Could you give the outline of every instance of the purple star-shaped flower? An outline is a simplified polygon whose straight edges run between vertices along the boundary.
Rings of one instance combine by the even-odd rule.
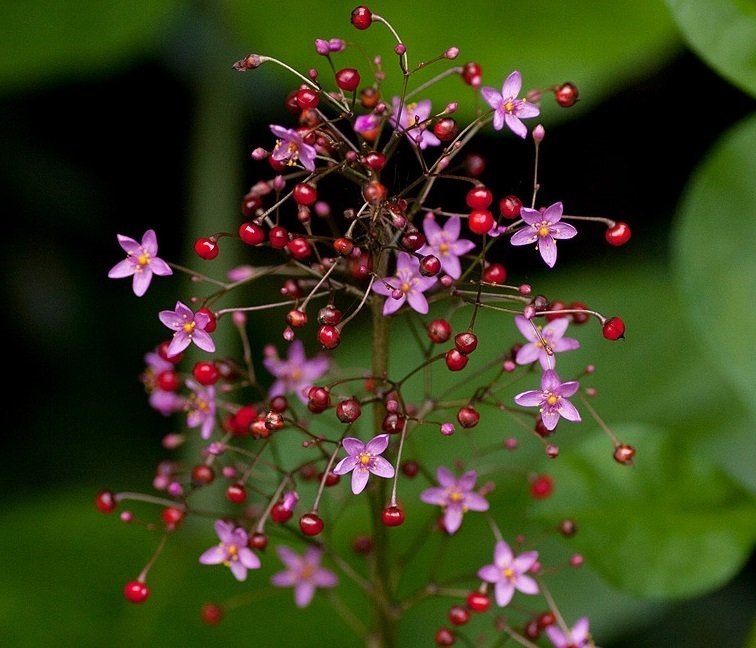
[[[547,430],[553,430],[557,425],[560,416],[568,420],[576,422],[581,420],[580,414],[568,398],[576,393],[579,388],[579,381],[570,381],[562,383],[554,370],[545,370],[541,379],[541,389],[528,391],[516,395],[514,399],[518,405],[529,407],[539,407],[542,421]]]
[[[474,470],[466,472],[458,479],[445,467],[439,466],[437,470],[437,478],[440,486],[427,489],[420,494],[420,498],[424,503],[441,506],[444,511],[444,526],[448,534],[453,534],[460,528],[463,516],[468,510],[479,511],[487,511],[490,504],[479,494],[473,491],[477,475]]]
[[[498,606],[503,607],[509,604],[516,589],[526,594],[536,594],[540,591],[537,582],[525,573],[535,564],[538,558],[538,551],[525,552],[516,557],[507,543],[502,540],[496,543],[494,553],[494,562],[481,568],[478,572],[478,576],[484,581],[494,584],[495,599]]]
[[[307,404],[306,390],[329,369],[330,361],[324,354],[319,354],[308,360],[305,354],[304,346],[301,340],[295,340],[289,347],[286,360],[280,359],[275,348],[271,345],[265,346],[263,363],[265,367],[276,379],[269,391],[269,398],[290,393],[296,394],[300,401]]]
[[[381,123],[381,117],[373,113],[370,113],[366,115],[361,115],[356,118],[353,125],[354,131],[358,133],[367,139],[373,139],[377,132],[377,130]]]
[[[447,220],[443,227],[439,226],[432,214],[428,214],[424,219],[423,226],[427,243],[417,251],[420,255],[434,254],[440,260],[442,270],[455,280],[461,276],[461,269],[459,260],[460,256],[467,253],[475,247],[475,243],[469,240],[459,238],[461,227],[461,221],[459,217],[453,217]]]
[[[395,312],[407,301],[412,309],[422,314],[427,314],[429,307],[426,297],[423,293],[431,288],[437,281],[436,277],[423,277],[419,271],[420,266],[417,258],[404,252],[399,252],[397,256],[397,268],[393,279],[387,279],[388,286],[380,281],[373,282],[372,290],[378,294],[388,297],[383,307],[383,315],[389,315]]]
[[[545,263],[550,267],[554,266],[557,258],[556,239],[570,239],[577,234],[576,228],[569,224],[562,222],[563,205],[560,201],[546,208],[543,212],[525,207],[521,208],[520,215],[527,225],[513,234],[510,241],[512,245],[519,246],[537,243],[537,247]]]
[[[519,71],[513,71],[504,81],[501,94],[491,87],[481,87],[481,93],[488,104],[494,109],[493,126],[495,130],[501,130],[505,124],[513,132],[521,138],[525,138],[527,134],[527,129],[520,119],[538,116],[540,112],[537,106],[517,97],[520,92],[522,84],[522,78]]]
[[[285,163],[291,167],[299,163],[307,170],[311,172],[315,170],[315,165],[316,149],[311,145],[306,143],[300,133],[295,130],[276,125],[270,125],[270,129],[278,139],[272,152],[271,156],[274,160]]]
[[[223,564],[229,567],[235,578],[239,581],[244,581],[247,576],[247,570],[260,568],[261,564],[259,559],[247,545],[248,536],[246,531],[222,520],[216,520],[215,525],[215,530],[220,540],[219,544],[205,551],[199,558],[199,563],[207,565]]]
[[[366,444],[355,438],[347,437],[342,440],[342,444],[348,455],[335,466],[333,472],[338,475],[344,475],[353,470],[351,486],[352,490],[355,495],[362,492],[366,486],[371,473],[384,478],[392,478],[395,473],[393,466],[384,458],[380,456],[388,447],[389,439],[389,434],[382,434],[373,438]]]
[[[394,128],[399,129],[406,134],[409,139],[423,150],[429,146],[438,146],[442,142],[428,129],[426,120],[431,116],[431,100],[424,100],[402,105],[400,97],[393,97],[392,102],[392,111],[390,122]],[[416,124],[424,124],[419,126]]]
[[[186,400],[187,420],[187,426],[190,428],[201,426],[201,439],[208,439],[212,432],[215,422],[216,405],[215,390],[214,386],[203,386],[191,380],[187,380],[186,385],[191,391],[190,397]]]
[[[172,270],[165,261],[157,256],[158,249],[155,231],[149,228],[144,234],[140,243],[133,239],[119,234],[117,238],[120,245],[127,254],[127,258],[121,261],[111,268],[108,274],[108,278],[122,278],[134,275],[132,286],[135,295],[140,296],[144,295],[150,284],[153,274],[160,276],[167,276],[173,274]]]
[[[589,629],[589,621],[587,617],[581,617],[569,631],[567,635],[559,628],[555,626],[548,626],[545,631],[549,639],[553,644],[555,648],[583,648],[589,645],[590,640]]]
[[[286,566],[286,570],[274,574],[271,579],[272,584],[279,587],[295,587],[294,596],[296,605],[300,608],[306,607],[311,601],[314,596],[316,588],[329,588],[337,585],[338,579],[334,573],[320,566],[322,551],[316,547],[310,546],[302,556],[285,546],[280,546],[275,549],[279,557]]]
[[[175,356],[182,352],[193,342],[201,349],[210,352],[215,352],[215,345],[211,337],[205,330],[210,320],[209,315],[203,312],[195,312],[178,300],[174,310],[164,310],[159,313],[159,319],[167,327],[174,330],[174,336],[166,351],[167,356]]]
[[[523,316],[517,316],[514,323],[529,342],[521,347],[518,351],[515,359],[516,363],[522,365],[529,364],[538,360],[544,370],[553,369],[556,359],[554,354],[579,348],[580,344],[576,339],[563,337],[570,322],[567,318],[559,318],[552,321],[542,327],[538,326]],[[551,350],[551,354],[546,350],[547,346]],[[535,330],[540,333],[540,337]]]

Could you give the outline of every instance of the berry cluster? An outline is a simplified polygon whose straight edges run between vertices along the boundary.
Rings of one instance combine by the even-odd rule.
[[[375,640],[387,645],[398,616],[427,596],[453,598],[446,626],[434,634],[437,645],[451,645],[473,616],[485,616],[493,643],[507,635],[528,646],[543,633],[556,648],[592,646],[586,617],[569,627],[547,590],[544,568],[530,538],[517,536],[512,547],[501,534],[489,495],[499,483],[518,483],[537,501],[551,497],[555,479],[518,465],[498,473],[481,467],[492,452],[473,452],[435,466],[422,451],[457,433],[472,434],[483,417],[515,432],[503,436],[496,453],[517,450],[517,431],[529,432],[548,457],[557,458],[560,448],[550,441],[561,421],[580,422],[580,401],[597,418],[578,379],[594,370],[563,380],[556,371],[557,355],[581,347],[566,331],[597,320],[607,341],[624,338],[624,321],[590,309],[583,303],[547,299],[523,283],[505,283],[518,272],[503,265],[509,245],[534,247],[549,269],[557,264],[557,243],[577,236],[577,222],[603,223],[609,245],[620,246],[630,239],[629,225],[598,217],[569,215],[560,201],[538,207],[538,177],[529,201],[484,184],[485,159],[466,152],[477,132],[488,125],[534,143],[536,177],[539,148],[547,133],[540,123],[530,132],[524,121],[540,115],[539,101],[550,92],[561,107],[573,106],[579,90],[570,82],[522,93],[521,73],[513,70],[498,88],[483,84],[483,71],[478,63],[452,64],[460,52],[451,46],[434,59],[410,66],[407,46],[383,17],[360,5],[350,15],[357,31],[384,25],[396,41],[393,51],[403,83],[401,95],[386,96],[383,87],[388,73],[378,55],[358,69],[336,65],[349,44],[341,38],[315,40],[315,52],[326,61],[327,74],[313,68],[304,75],[270,55],[250,54],[233,65],[240,72],[275,63],[293,75],[297,83],[285,101],[291,124],[270,126],[270,138],[252,151],[251,158],[268,168],[242,198],[239,228],[198,238],[193,248],[199,258],[216,266],[226,245],[244,246],[250,262],[227,270],[223,279],[188,270],[201,293],[158,314],[172,335],[147,354],[142,380],[153,408],[165,415],[182,415],[188,432],[166,436],[164,447],[176,450],[196,428],[202,441],[199,455],[164,461],[156,469],[154,494],[99,492],[95,503],[102,513],[112,513],[127,500],[141,500],[160,507],[160,522],[145,524],[162,535],[154,556],[123,592],[129,601],[142,604],[148,597],[147,575],[164,544],[196,510],[196,493],[209,489],[219,493],[213,546],[194,559],[205,565],[225,565],[239,582],[261,566],[271,541],[284,568],[272,577],[272,586],[293,588],[295,605],[306,607],[319,589],[336,587],[346,558],[335,555],[328,538],[345,506],[368,502],[375,529],[354,539],[354,554],[379,556],[378,564],[401,565],[378,528],[402,526],[408,517],[432,517],[436,537],[463,535],[466,514],[486,516],[492,531],[476,571],[440,582],[429,576],[424,596],[399,602],[395,575],[367,570],[359,578],[380,617],[370,631]],[[118,241],[127,256],[110,270],[110,278],[133,277],[133,293],[143,296],[153,278],[187,270],[160,259],[155,231],[148,230],[139,241],[119,234]],[[470,123],[458,123],[456,100],[435,111],[422,90],[452,76],[481,108]],[[484,312],[510,325],[511,342],[497,340],[484,351],[475,326]],[[516,594],[544,597],[546,606],[508,622],[490,610],[507,606]],[[248,334],[251,312],[270,312],[270,321],[279,321],[284,347]],[[363,346],[365,369],[340,367],[338,349],[347,335]],[[249,287],[280,280],[280,300],[235,304],[238,295],[264,294]],[[220,331],[237,335],[244,353],[238,359],[217,353],[215,338]],[[631,465],[635,449],[621,442],[599,421],[612,440],[616,462]],[[225,614],[222,603],[204,605],[201,615],[206,624],[219,623]],[[388,361],[397,355],[419,358],[411,370],[395,370]],[[448,67],[411,89],[416,76],[444,63]],[[574,522],[565,519],[553,532],[569,538],[577,530]],[[450,371],[459,374],[452,389],[436,387]],[[131,510],[121,510],[123,522],[139,522]],[[578,567],[583,559],[574,554],[564,565]],[[195,345],[206,356],[190,362]],[[428,483],[418,494],[415,479]],[[409,327],[391,336],[403,320]],[[462,592],[450,582],[469,584]]]

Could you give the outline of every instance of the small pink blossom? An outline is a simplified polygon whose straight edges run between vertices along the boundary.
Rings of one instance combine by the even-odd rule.
[[[276,125],[270,125],[270,129],[278,139],[276,143],[271,156],[274,160],[285,163],[290,166],[295,166],[298,162],[307,170],[311,172],[315,170],[315,165],[316,149],[305,142],[301,134],[295,130],[286,128]]]
[[[322,551],[316,547],[310,545],[301,556],[291,549],[285,546],[277,546],[276,552],[286,567],[286,570],[274,574],[271,579],[272,584],[279,587],[293,587],[295,603],[300,608],[306,607],[310,603],[314,596],[316,588],[329,588],[337,586],[338,578],[334,573],[320,566]]]
[[[514,400],[519,405],[529,407],[539,407],[540,412],[543,423],[547,430],[555,429],[560,417],[576,422],[581,420],[579,412],[568,399],[578,391],[580,384],[576,381],[561,382],[559,377],[554,370],[545,370],[541,379],[541,389],[523,392],[515,396]]]
[[[464,513],[469,510],[478,511],[487,511],[490,504],[479,494],[473,490],[477,476],[475,470],[466,472],[458,479],[454,477],[453,473],[443,466],[439,466],[437,470],[437,479],[440,487],[432,487],[425,490],[420,494],[420,498],[424,503],[441,506],[444,512],[444,527],[450,535],[455,533],[461,526]]]
[[[440,260],[442,270],[455,280],[461,276],[461,269],[459,257],[473,249],[475,245],[472,241],[459,238],[461,227],[461,221],[459,217],[450,217],[442,227],[438,224],[432,214],[427,214],[423,221],[423,227],[427,243],[417,251],[420,255],[434,254]]]
[[[133,275],[132,289],[136,296],[144,295],[150,284],[153,274],[160,276],[167,276],[173,274],[172,270],[166,262],[157,256],[158,249],[155,231],[149,228],[144,234],[140,243],[133,239],[119,234],[117,238],[120,245],[127,254],[127,258],[121,261],[111,268],[108,274],[108,278],[124,278]]]
[[[383,310],[383,315],[390,315],[397,311],[406,302],[416,311],[422,314],[427,314],[429,307],[426,297],[423,293],[433,287],[437,280],[436,277],[425,277],[420,274],[420,265],[417,258],[401,251],[397,256],[397,267],[394,278],[388,278],[385,285],[381,280],[374,282],[372,289],[376,293],[387,297]]]
[[[312,386],[315,381],[328,371],[330,363],[329,359],[323,354],[318,354],[310,359],[306,358],[303,342],[296,339],[289,347],[286,360],[280,359],[275,348],[271,345],[265,346],[263,363],[265,367],[276,379],[268,393],[269,398],[279,395],[294,393],[302,403],[307,403],[306,391]]]
[[[360,115],[355,119],[353,127],[356,132],[368,138],[373,133],[377,130],[381,123],[381,117],[372,112],[366,115]]]
[[[199,558],[199,563],[207,565],[223,564],[231,569],[233,576],[239,581],[243,581],[247,578],[247,570],[260,568],[261,564],[259,559],[247,545],[248,536],[245,530],[222,520],[216,520],[215,525],[215,530],[220,540],[219,544],[205,551]]]
[[[567,318],[558,318],[541,327],[536,325],[523,316],[515,316],[515,324],[528,341],[528,343],[519,348],[515,359],[516,363],[522,365],[529,364],[538,360],[544,370],[553,369],[556,359],[554,354],[579,348],[580,344],[576,339],[563,337],[570,322]],[[547,352],[546,347],[550,349],[552,353]],[[540,338],[536,332],[536,328],[540,334]]]
[[[547,627],[545,631],[549,639],[553,644],[555,648],[583,648],[590,645],[589,622],[588,617],[581,617],[575,624],[566,635],[560,628],[553,625]]]
[[[215,388],[212,386],[203,386],[192,380],[187,380],[186,385],[191,391],[190,395],[185,402],[185,408],[187,411],[187,426],[190,428],[201,427],[201,439],[207,439],[211,436],[215,421],[216,407]]]
[[[178,301],[173,311],[169,310],[160,311],[159,318],[164,325],[175,331],[173,338],[166,351],[168,357],[177,355],[189,347],[192,342],[201,349],[211,353],[215,351],[215,345],[211,337],[205,330],[210,321],[209,314],[199,311],[195,313],[186,305]]]
[[[509,545],[505,541],[501,540],[496,543],[494,553],[494,562],[481,568],[478,572],[478,576],[484,581],[494,584],[494,592],[497,605],[501,607],[508,605],[513,597],[515,590],[531,595],[539,593],[538,583],[525,573],[537,562],[539,552],[535,551],[525,552],[515,557]]]
[[[348,455],[337,464],[333,470],[336,475],[343,475],[353,471],[351,485],[352,491],[356,495],[362,492],[366,486],[371,473],[383,478],[392,478],[395,473],[393,466],[384,458],[380,456],[388,447],[389,439],[389,434],[381,434],[373,438],[366,444],[356,438],[348,437],[343,439],[342,444]]]
[[[577,229],[568,223],[561,222],[563,211],[563,204],[559,201],[546,208],[543,212],[525,207],[521,208],[520,215],[527,225],[513,234],[510,241],[512,245],[519,246],[535,243],[538,250],[547,266],[554,267],[557,258],[556,239],[569,239],[577,235]]]
[[[481,93],[488,104],[494,109],[493,126],[495,130],[501,130],[505,125],[521,138],[525,138],[527,134],[527,129],[520,119],[534,117],[540,114],[538,107],[524,99],[518,99],[522,84],[522,78],[519,71],[514,71],[504,81],[501,94],[491,87],[482,87]]]
[[[399,97],[393,97],[392,102],[392,114],[389,122],[398,130],[405,133],[409,139],[423,150],[429,146],[437,146],[441,144],[440,140],[427,128],[427,121],[431,114],[431,100],[424,100],[403,104]]]

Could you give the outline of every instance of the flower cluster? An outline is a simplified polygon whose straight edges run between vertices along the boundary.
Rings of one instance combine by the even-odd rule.
[[[248,258],[220,279],[192,270],[194,295],[157,315],[172,334],[145,356],[144,384],[152,407],[165,416],[181,415],[186,431],[165,437],[164,447],[175,451],[190,434],[199,439],[200,450],[160,464],[154,483],[161,495],[100,492],[97,508],[108,513],[129,498],[159,505],[167,539],[190,516],[207,517],[208,505],[197,505],[196,493],[222,483],[223,495],[214,516],[219,543],[198,556],[199,564],[227,566],[238,582],[272,558],[264,551],[271,541],[284,568],[269,580],[274,587],[293,588],[296,607],[308,606],[321,589],[338,588],[342,574],[357,582],[374,609],[409,613],[422,596],[398,602],[399,571],[419,545],[414,542],[391,554],[384,529],[424,518],[422,540],[468,536],[458,550],[472,553],[479,568],[467,574],[445,574],[447,582],[464,583],[469,595],[451,608],[450,621],[460,627],[492,605],[506,607],[520,594],[533,598],[544,593],[546,577],[532,539],[520,535],[510,546],[498,525],[510,513],[494,490],[501,484],[529,489],[538,500],[550,495],[554,483],[519,464],[497,471],[517,447],[519,431],[532,432],[549,457],[557,457],[560,448],[545,439],[556,433],[560,419],[578,423],[582,416],[570,398],[594,395],[573,376],[563,381],[555,371],[556,354],[581,348],[566,330],[597,319],[605,339],[621,338],[625,324],[580,304],[547,299],[526,283],[505,283],[520,270],[503,265],[511,246],[533,245],[549,270],[557,265],[556,241],[574,238],[578,230],[566,221],[593,221],[629,233],[627,225],[602,218],[566,215],[561,202],[537,208],[539,181],[534,177],[531,206],[505,191],[494,208],[494,188],[484,184],[481,156],[461,157],[481,129],[508,130],[520,139],[529,139],[527,120],[540,116],[537,98],[563,87],[533,89],[522,96],[523,78],[519,71],[508,72],[499,91],[482,83],[483,72],[475,62],[456,67],[457,47],[450,47],[435,59],[410,68],[407,46],[383,17],[361,5],[351,15],[356,30],[384,24],[397,41],[394,50],[400,72],[408,82],[431,65],[450,64],[434,78],[398,96],[382,95],[387,71],[379,56],[365,69],[338,66],[339,57],[352,46],[345,38],[315,39],[315,52],[329,67],[302,74],[275,58],[253,53],[233,64],[241,72],[266,64],[283,66],[296,80],[286,103],[295,116],[265,132],[250,157],[265,169],[242,199],[239,231],[208,234],[195,242],[195,253],[207,263],[221,257],[222,246],[241,246]],[[543,595],[549,610],[534,618],[513,608],[511,621],[479,622],[495,644],[506,634],[529,646],[543,632],[555,647],[592,645],[586,617],[569,629],[550,596]],[[127,257],[112,268],[110,278],[133,277],[133,293],[142,297],[153,278],[184,269],[158,258],[156,233],[148,229],[141,241],[117,235]],[[340,512],[349,506],[367,507],[373,530],[354,537],[354,556],[339,555],[323,529],[340,524]],[[459,103],[454,99],[438,110],[419,93],[434,82],[455,75],[476,106],[484,105],[467,124],[458,123]],[[462,450],[448,437],[481,434],[488,424],[500,438],[492,451]],[[145,579],[157,556],[125,590],[128,600],[142,603],[149,593]],[[363,639],[388,644],[395,620],[382,615]],[[459,588],[441,587],[430,573],[425,595],[459,597]],[[635,451],[610,433],[618,463],[631,463]],[[435,465],[422,448],[448,443],[449,460]],[[462,630],[438,629],[435,643],[448,646]],[[279,282],[280,298],[269,301],[258,282]],[[437,388],[441,375],[465,371],[451,388]],[[443,184],[460,199],[443,205],[435,188]],[[546,130],[538,124],[531,134],[536,159]],[[556,532],[572,536],[576,526],[567,519]],[[470,542],[480,523],[487,524],[486,538]],[[239,359],[216,351],[235,347],[243,349]],[[358,562],[372,554],[380,570]],[[481,334],[494,318],[496,335]],[[120,518],[131,523],[134,513],[123,510]],[[224,606],[213,605],[211,623]],[[479,370],[465,369],[479,359]],[[349,488],[340,483],[351,472]]]

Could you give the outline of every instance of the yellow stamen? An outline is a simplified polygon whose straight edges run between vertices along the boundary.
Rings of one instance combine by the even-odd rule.
[[[372,457],[372,455],[364,452],[359,454],[359,461],[361,465],[366,466],[369,464]]]
[[[550,233],[550,228],[546,225],[541,225],[538,230],[538,236],[541,237],[545,237],[549,235]]]
[[[183,325],[183,331],[188,334],[191,334],[196,326],[196,325],[193,321]]]
[[[463,496],[459,491],[455,490],[453,490],[449,495],[449,500],[453,502],[458,502],[462,500],[463,500]]]
[[[137,259],[137,262],[139,266],[144,266],[149,265],[150,261],[150,256],[146,253],[141,253]]]
[[[555,394],[551,394],[546,398],[546,403],[551,406],[554,406],[559,400],[559,396],[553,395]]]
[[[450,247],[448,243],[441,243],[439,246],[439,251],[442,255],[446,255],[449,250],[449,246]]]
[[[506,568],[502,570],[502,574],[505,578],[510,580],[513,579],[514,575],[514,571],[510,568]]]
[[[510,100],[505,103],[503,107],[505,111],[511,114],[513,112],[514,108],[514,103]]]
[[[403,282],[401,286],[401,291],[405,294],[409,293],[411,289],[411,285],[407,282]]]

